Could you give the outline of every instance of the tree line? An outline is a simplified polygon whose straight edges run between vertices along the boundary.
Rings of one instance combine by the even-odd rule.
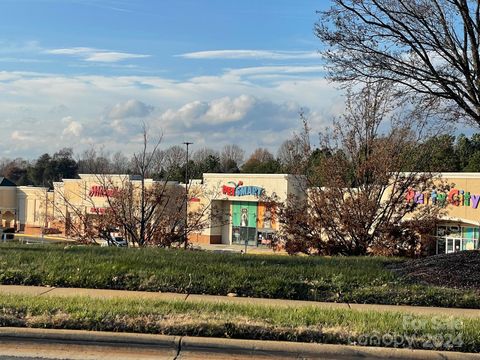
[[[133,159],[120,152],[111,154],[91,148],[77,155],[71,148],[63,148],[52,154],[45,153],[33,160],[21,158],[10,159],[4,158],[0,160],[0,175],[7,178],[20,186],[29,185],[51,187],[53,182],[60,181],[64,178],[76,178],[80,174],[135,174]],[[201,178],[203,173],[295,173],[298,163],[304,161],[305,153],[301,142],[295,136],[281,144],[275,156],[266,148],[256,148],[245,161],[245,150],[237,145],[226,145],[220,151],[206,147],[194,151],[189,161],[189,178]],[[417,162],[404,165],[403,171],[475,172],[480,172],[480,132],[470,136],[445,134],[433,135],[417,143],[418,150],[428,154],[428,162]],[[167,180],[183,182],[185,178],[186,162],[186,150],[178,144],[159,151],[155,158],[155,171],[148,175],[157,180]],[[311,172],[324,158],[332,155],[326,146],[317,146],[308,155],[308,168],[304,171]],[[316,185],[323,185],[321,178],[316,178]]]
[[[72,148],[63,148],[52,154],[45,153],[33,160],[21,158],[10,159],[4,158],[0,160],[0,175],[5,177],[19,185],[52,186],[53,182],[60,181],[65,178],[76,178],[80,174],[137,174],[135,156],[128,156],[120,152],[110,154],[105,151],[92,148],[76,154]],[[190,155],[188,164],[189,178],[201,178],[202,174],[207,172],[228,173],[251,172],[273,173],[280,172],[280,162],[266,149],[258,147],[245,162],[245,151],[237,145],[226,145],[219,151],[206,147],[198,149]],[[156,180],[185,181],[186,163],[186,149],[178,144],[167,148],[156,150],[149,171],[148,176]]]

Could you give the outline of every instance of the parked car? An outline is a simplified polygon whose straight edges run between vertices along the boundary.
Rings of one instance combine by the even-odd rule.
[[[108,246],[122,247],[126,247],[129,245],[128,244],[125,238],[119,234],[117,233],[112,233],[114,232],[110,233],[109,234],[107,241]]]
[[[2,242],[13,241],[15,240],[15,237],[13,233],[2,233],[1,236],[1,240]]]
[[[1,229],[0,227],[0,241],[4,242],[9,241],[14,241],[15,239],[14,232],[15,234],[15,229],[13,228],[7,228]]]

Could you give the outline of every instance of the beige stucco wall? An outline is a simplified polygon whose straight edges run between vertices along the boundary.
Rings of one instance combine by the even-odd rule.
[[[138,180],[132,180],[129,175],[106,175],[84,174],[79,174],[80,179],[65,179],[61,182],[54,184],[54,192],[56,195],[56,204],[59,206],[74,206],[88,213],[94,213],[94,209],[108,208],[108,196],[97,194],[91,190],[95,187],[110,190],[117,188],[123,188],[129,182],[134,184],[134,189],[140,189],[142,183]],[[151,179],[145,179],[145,185],[147,188],[152,186],[155,182]]]
[[[471,193],[470,196],[478,196],[479,199],[477,208],[473,208],[474,200],[470,198],[470,205],[462,204],[459,206],[448,204],[445,209],[447,214],[443,218],[446,220],[450,220],[464,222],[477,225],[480,225],[480,173],[442,173],[439,181],[442,181],[456,189]],[[448,197],[448,192],[446,194]]]
[[[229,196],[222,194],[222,186],[233,186],[228,182],[232,182],[236,184],[243,181],[243,186],[257,186],[265,189],[265,195],[268,197],[275,195],[278,197],[278,201],[282,202],[286,200],[288,193],[295,191],[293,186],[294,176],[283,174],[204,174],[203,178],[206,189],[209,193],[216,194],[216,199],[231,200],[254,201],[258,201],[257,197],[250,195],[240,197]]]
[[[22,228],[26,226],[39,227],[46,226],[46,222],[51,218],[53,210],[52,202],[53,198],[53,193],[48,191],[48,188],[27,186],[21,186],[16,188],[16,207],[18,220]]]
[[[81,174],[79,179],[65,179],[60,182],[55,182],[53,191],[49,191],[45,188],[28,186],[14,187],[15,191],[15,201],[14,207],[17,211],[18,220],[22,225],[22,230],[34,227],[57,227],[61,223],[65,223],[67,214],[70,218],[75,217],[75,213],[90,214],[95,214],[95,209],[104,209],[108,207],[108,197],[99,195],[92,195],[90,192],[94,186],[100,187],[104,186],[108,189],[112,189],[116,187],[120,188],[128,182],[132,182],[136,187],[140,188],[141,182],[138,180],[134,180],[128,175],[105,175]],[[154,183],[152,179],[146,179],[145,184],[147,188]],[[0,208],[4,200],[1,196],[2,187],[0,187]]]

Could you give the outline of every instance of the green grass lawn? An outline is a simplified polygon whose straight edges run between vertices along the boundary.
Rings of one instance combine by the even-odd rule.
[[[193,251],[153,249],[126,249],[91,247],[75,247],[5,244],[0,245],[0,284],[38,285],[155,291],[221,295],[235,293],[239,296],[342,302],[395,304],[480,308],[480,293],[470,290],[463,290],[408,283],[384,267],[387,262],[403,260],[397,259],[374,257],[291,257],[287,256],[227,254]]]
[[[478,319],[469,319],[404,315],[399,313],[382,313],[347,310],[320,309],[313,307],[291,308],[277,308],[268,306],[172,301],[162,301],[135,299],[97,299],[73,297],[0,296],[0,326],[28,327],[147,333],[190,336],[224,337],[242,339],[253,339],[365,345],[406,347],[473,352],[480,352],[480,328]]]

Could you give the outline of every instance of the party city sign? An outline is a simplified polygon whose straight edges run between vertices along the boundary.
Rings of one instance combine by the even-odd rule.
[[[411,189],[407,192],[406,197],[407,202],[412,202],[418,204],[434,204],[444,206],[449,204],[455,206],[467,206],[476,209],[480,206],[480,195],[475,194],[471,194],[470,192],[454,188],[445,193],[434,190],[425,192],[419,192]]]
[[[264,188],[256,186],[243,186],[243,182],[241,181],[240,180],[238,184],[237,184],[233,182],[228,182],[228,184],[232,184],[234,186],[230,186],[224,185],[222,188],[222,193],[225,195],[238,197],[251,195],[256,197],[260,197],[264,192]]]

